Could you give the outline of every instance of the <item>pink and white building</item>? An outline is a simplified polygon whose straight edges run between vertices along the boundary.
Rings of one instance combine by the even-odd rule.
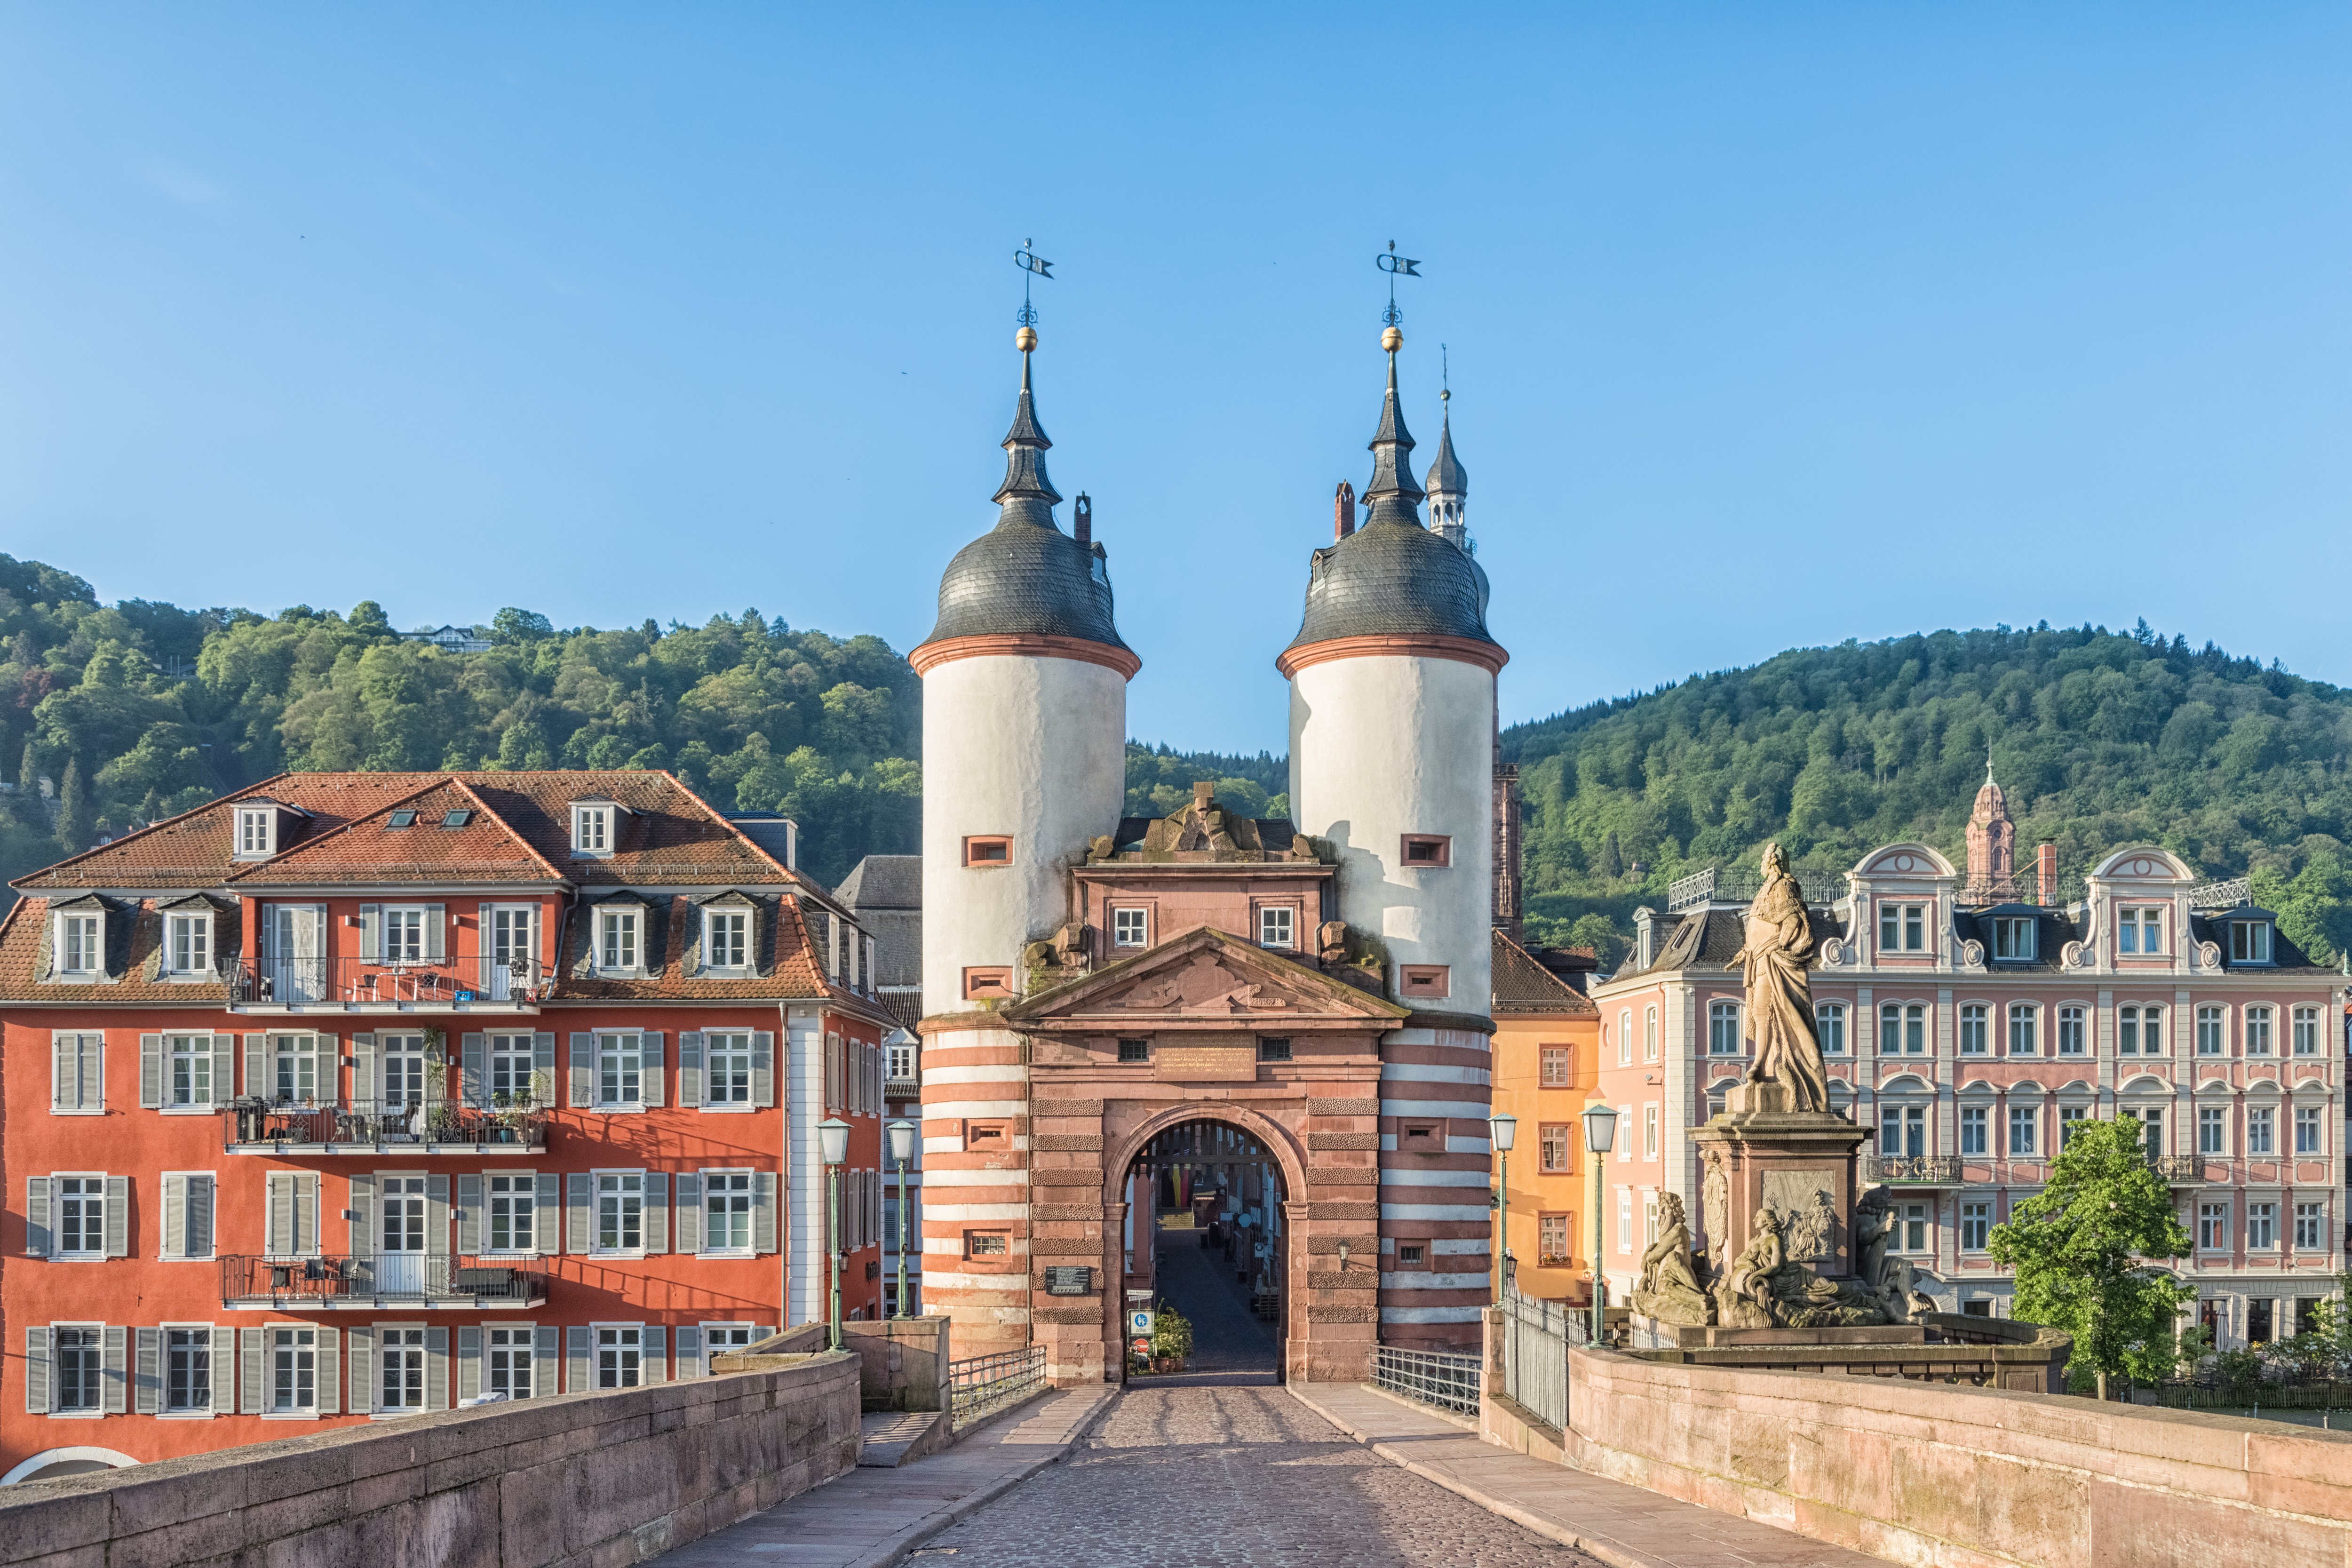
[[[2223,1348],[2289,1335],[2347,1265],[2346,979],[2296,950],[2239,880],[2206,881],[2173,853],[2149,845],[2124,847],[2063,886],[2050,848],[2020,871],[2003,793],[1989,780],[1975,802],[1965,869],[1922,843],[1891,845],[1866,855],[1835,884],[1802,874],[1819,942],[1813,989],[1834,1108],[1874,1132],[1863,1180],[1893,1188],[1898,1242],[1946,1310],[2006,1317],[2012,1282],[1986,1252],[1987,1233],[2042,1185],[2072,1126],[2085,1119],[2137,1116],[2196,1247],[2177,1267],[2199,1289],[2198,1315]],[[1603,1271],[1619,1300],[1631,1289],[1663,1193],[1680,1194],[1696,1226],[1699,1171],[1689,1130],[1717,1112],[1751,1058],[1736,954],[1749,887],[1708,871],[1675,885],[1665,914],[1637,910],[1635,947],[1617,974],[1591,990],[1601,1015],[1600,1096],[1622,1113],[1605,1178]]]

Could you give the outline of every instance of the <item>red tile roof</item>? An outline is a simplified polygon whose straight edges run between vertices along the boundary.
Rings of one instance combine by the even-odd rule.
[[[272,859],[236,866],[226,879],[241,887],[306,886],[341,881],[512,884],[562,882],[565,876],[495,812],[461,778],[439,781],[323,834],[306,834],[303,840]],[[464,825],[454,828],[442,826],[452,812],[465,812]],[[413,813],[409,826],[393,826],[392,818],[399,812]]]
[[[1493,1009],[1496,1014],[1538,1015],[1566,1017],[1599,1017],[1598,1007],[1590,998],[1544,968],[1522,947],[1499,930],[1493,932],[1492,952]]]

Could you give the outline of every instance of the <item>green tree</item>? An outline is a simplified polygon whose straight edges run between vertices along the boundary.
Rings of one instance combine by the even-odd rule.
[[[85,784],[79,757],[68,757],[60,791],[60,809],[56,834],[70,854],[91,847],[96,833],[95,813]]]
[[[491,634],[494,640],[506,643],[529,642],[553,636],[553,626],[546,615],[511,606],[497,611],[491,625]]]
[[[2010,1220],[1991,1229],[1989,1250],[1995,1261],[2015,1271],[2015,1317],[2066,1331],[2074,1337],[2074,1360],[2095,1373],[2099,1398],[2106,1398],[2108,1377],[2119,1373],[2147,1382],[2166,1374],[2176,1358],[2174,1321],[2197,1292],[2154,1260],[2185,1257],[2192,1241],[2174,1213],[2170,1190],[2152,1166],[2143,1145],[2144,1127],[2135,1117],[2081,1124],[2056,1158],[2044,1190],[2013,1207]]]

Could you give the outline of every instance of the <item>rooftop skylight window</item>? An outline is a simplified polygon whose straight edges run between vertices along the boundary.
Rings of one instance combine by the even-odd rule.
[[[387,827],[395,829],[405,828],[414,826],[418,814],[413,809],[403,808],[392,812],[387,820]]]

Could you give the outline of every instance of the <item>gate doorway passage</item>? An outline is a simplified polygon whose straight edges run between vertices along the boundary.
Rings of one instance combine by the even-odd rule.
[[[1138,1153],[1128,1171],[1127,1293],[1130,1302],[1174,1309],[1192,1327],[1193,1342],[1182,1373],[1139,1374],[1136,1381],[1161,1387],[1176,1382],[1247,1385],[1281,1382],[1283,1337],[1288,1306],[1282,1174],[1275,1157],[1249,1131],[1206,1118],[1164,1129]]]

